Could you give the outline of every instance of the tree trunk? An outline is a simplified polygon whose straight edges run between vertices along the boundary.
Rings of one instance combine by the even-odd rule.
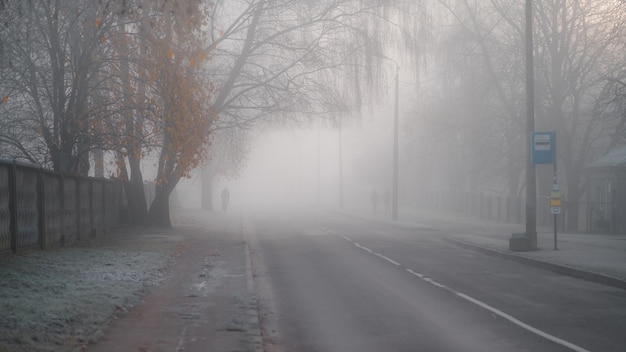
[[[103,149],[99,148],[97,148],[93,151],[94,159],[94,176],[99,178],[103,178],[104,176],[104,153]]]
[[[169,201],[169,197],[177,183],[179,179],[175,179],[162,185],[157,184],[155,191],[155,198],[150,207],[148,214],[149,223],[154,226],[171,228]]]
[[[77,170],[79,175],[85,177],[89,175],[90,166],[89,153],[90,146],[89,146],[88,142],[84,141],[86,138],[82,137],[78,139],[81,140],[78,144],[78,149],[79,151],[77,157]]]
[[[157,187],[156,190],[155,198],[150,207],[148,215],[149,220],[151,225],[170,228],[171,224],[169,206],[169,196],[171,192],[165,192],[164,188],[160,187]]]
[[[148,214],[142,173],[140,167],[140,161],[129,157],[130,171],[131,169],[130,182],[130,188],[133,190],[128,194],[129,198],[129,207],[131,207],[132,220],[135,225],[148,225]],[[130,199],[132,196],[132,202]]]
[[[201,183],[201,187],[202,191],[201,196],[201,206],[203,210],[207,210],[212,211],[214,210],[212,201],[213,199],[213,181],[215,177],[215,173],[208,167],[204,167],[202,170]]]

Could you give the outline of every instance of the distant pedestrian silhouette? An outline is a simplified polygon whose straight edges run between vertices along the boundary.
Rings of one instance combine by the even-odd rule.
[[[374,212],[376,213],[379,200],[379,196],[376,190],[374,190],[371,197],[371,200]]]
[[[228,208],[230,195],[228,188],[224,188],[224,189],[221,194],[222,206],[222,210],[226,212],[227,206]]]
[[[390,202],[390,195],[388,189],[385,189],[383,196],[383,201],[385,209],[385,213],[387,213],[389,212]]]

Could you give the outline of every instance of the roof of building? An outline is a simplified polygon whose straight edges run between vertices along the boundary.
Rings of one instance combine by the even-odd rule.
[[[596,160],[589,164],[586,168],[626,168],[626,146],[622,146],[614,149],[605,155]]]

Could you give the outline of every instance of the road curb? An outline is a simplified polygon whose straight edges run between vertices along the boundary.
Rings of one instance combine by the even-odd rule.
[[[242,232],[245,243],[245,256],[246,278],[246,289],[251,301],[247,313],[250,326],[249,330],[250,348],[255,352],[264,352],[263,343],[263,337],[261,325],[259,302],[256,292],[252,263],[251,259],[250,238],[243,220],[242,221],[241,225],[242,227]]]
[[[534,259],[523,255],[490,248],[454,238],[444,237],[444,241],[457,246],[504,259],[547,270],[564,275],[597,283],[621,289],[626,290],[626,281],[612,276],[595,272],[575,268],[561,264],[540,260]]]

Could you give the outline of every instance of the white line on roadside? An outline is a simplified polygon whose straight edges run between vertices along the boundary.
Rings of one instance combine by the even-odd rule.
[[[574,344],[549,334],[531,326],[495,308],[490,306],[483,302],[472,297],[457,291],[438,282],[430,278],[423,274],[419,273],[407,268],[406,271],[426,282],[455,294],[455,295],[483,308],[498,316],[507,320],[512,323],[537,335],[565,347],[577,352],[591,352],[583,348]]]
[[[342,235],[337,235],[340,237],[350,242],[354,242],[353,240],[346,236]]]
[[[377,253],[372,253],[379,257],[397,266],[400,266],[400,263],[397,262],[381,254]]]
[[[374,252],[370,249],[361,245],[358,243],[354,242],[354,244],[356,247],[366,251],[370,253],[372,253]]]
[[[320,225],[318,225],[318,228],[321,229],[321,230],[333,235],[338,236],[350,242],[354,242],[352,239],[344,235],[338,234],[338,233],[334,231],[324,227]]]
[[[409,268],[405,268],[405,271],[432,285],[448,291],[461,298],[491,312],[528,331],[553,342],[577,352],[590,352],[590,351],[574,344],[549,334],[531,326],[511,316],[472,297],[457,291],[438,282],[424,275]],[[332,234],[340,237],[352,243],[357,247],[361,249],[377,256],[397,266],[401,266],[401,264],[358,243],[346,236],[342,235],[318,225],[319,228]]]
[[[379,253],[375,252],[368,248],[359,244],[360,243],[354,242],[354,245],[359,248],[363,250],[381,258],[397,266],[400,266],[401,264],[397,262],[392,259],[385,256]]]
[[[328,232],[330,234],[334,235],[338,235],[337,233],[320,225],[318,225],[318,228],[322,230],[323,231]]]
[[[325,228],[320,225],[318,225],[319,228],[330,233],[340,237],[348,241],[353,243],[356,247],[361,249],[367,252],[375,255],[387,261],[396,266],[402,265],[398,262],[397,262],[392,259],[381,254],[377,253],[366,247],[354,241],[348,237],[343,235],[338,234],[330,230]]]
[[[426,276],[422,274],[416,272],[411,269],[404,269],[408,272],[420,278],[424,278]]]
[[[433,285],[447,290],[452,290],[445,286],[446,285],[441,284],[434,280],[425,276],[421,279]]]
[[[452,290],[447,288],[458,296],[467,300],[501,317],[508,320],[513,323],[529,331],[547,339],[572,350],[578,352],[589,352],[589,351],[581,347],[569,342],[544,332],[529,325],[513,317],[490,306],[482,302],[464,294]]]

